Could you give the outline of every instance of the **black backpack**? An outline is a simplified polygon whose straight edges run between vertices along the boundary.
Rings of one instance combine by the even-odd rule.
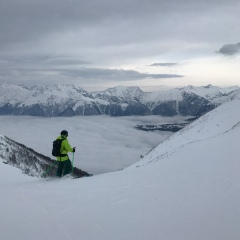
[[[64,139],[58,139],[54,141],[53,142],[52,155],[55,157],[63,157],[67,155],[68,154],[61,154],[61,145],[63,140],[66,140]]]

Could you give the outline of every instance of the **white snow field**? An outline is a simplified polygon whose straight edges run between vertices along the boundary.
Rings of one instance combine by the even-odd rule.
[[[240,234],[240,150],[239,146],[240,126],[240,99],[225,104],[207,114],[182,130],[161,143],[138,163],[122,171],[114,172],[81,179],[63,179],[53,180],[37,179],[22,175],[21,171],[1,163],[0,174],[0,239],[7,240],[50,240],[54,239],[61,240],[108,240],[203,240],[240,240]]]

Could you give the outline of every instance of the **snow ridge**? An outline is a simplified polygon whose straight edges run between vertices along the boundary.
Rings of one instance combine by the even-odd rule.
[[[144,158],[136,164],[129,168],[143,166],[151,162],[155,162],[156,160],[168,158],[168,157],[176,152],[180,149],[185,147],[190,144],[196,143],[202,141],[206,141],[207,139],[216,138],[221,135],[225,134],[234,129],[240,126],[240,112],[235,113],[233,114],[234,109],[238,109],[240,104],[239,98],[238,100],[228,102],[213,110],[203,116],[176,133],[172,135],[167,139],[161,143],[156,147]]]

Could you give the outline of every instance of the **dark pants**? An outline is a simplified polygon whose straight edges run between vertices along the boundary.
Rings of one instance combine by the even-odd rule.
[[[72,165],[70,160],[69,159],[64,161],[59,161],[58,164],[57,173],[56,171],[56,176],[61,177],[70,173],[72,169]]]

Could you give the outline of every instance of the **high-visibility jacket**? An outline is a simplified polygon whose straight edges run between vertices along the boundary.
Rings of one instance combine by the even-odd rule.
[[[60,136],[56,139],[64,139],[61,144],[61,146],[60,150],[61,154],[65,154],[67,155],[62,157],[57,157],[57,161],[65,161],[69,159],[69,158],[67,154],[69,152],[73,152],[73,149],[70,145],[67,139],[68,138],[64,136]]]

